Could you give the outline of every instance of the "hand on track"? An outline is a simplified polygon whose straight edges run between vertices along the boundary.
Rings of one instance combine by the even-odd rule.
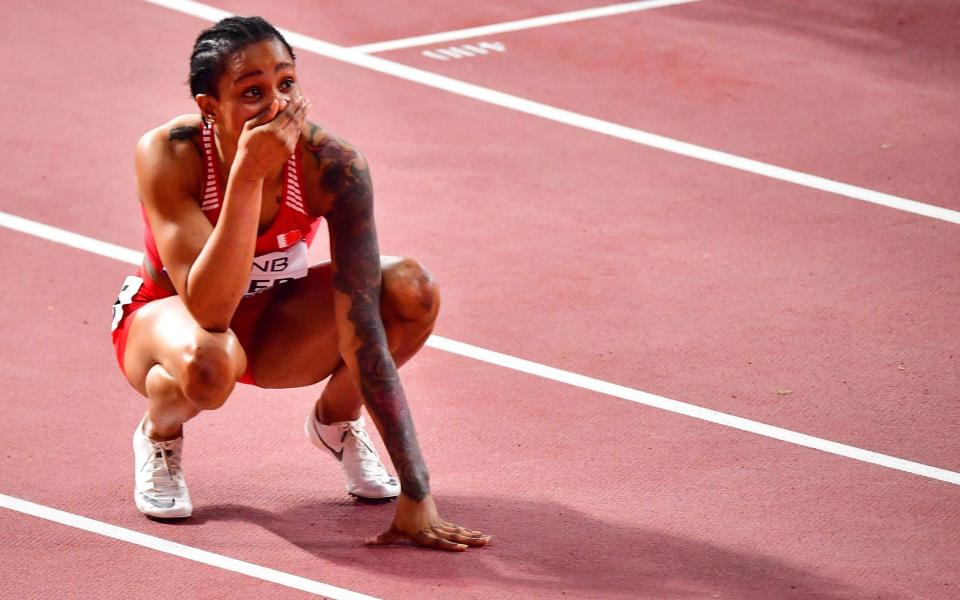
[[[423,501],[418,503],[401,493],[398,501],[397,512],[389,529],[377,537],[368,541],[368,545],[387,545],[397,543],[411,543],[420,547],[450,551],[464,551],[469,547],[483,547],[490,541],[491,536],[457,526],[441,519],[433,501],[432,496],[428,495]]]

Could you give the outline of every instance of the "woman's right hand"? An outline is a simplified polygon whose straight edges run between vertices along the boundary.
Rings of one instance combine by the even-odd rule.
[[[308,99],[301,96],[289,101],[281,110],[280,100],[273,100],[270,105],[257,115],[246,121],[239,139],[236,164],[240,164],[245,175],[257,178],[262,178],[278,171],[295,150],[310,103]]]

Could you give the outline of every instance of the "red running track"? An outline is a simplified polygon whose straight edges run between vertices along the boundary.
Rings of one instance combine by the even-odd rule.
[[[118,374],[105,336],[110,304],[129,266],[6,230],[0,237],[3,257],[17,257],[17,283],[0,289],[2,326],[11,343],[0,347],[5,376],[0,492],[378,597],[506,597],[951,598],[958,582],[957,487],[739,432],[428,349],[402,371],[442,510],[451,518],[495,534],[491,547],[459,556],[359,545],[386,523],[393,508],[356,506],[341,493],[337,469],[303,440],[298,427],[318,389],[280,393],[242,388],[222,410],[199,419],[188,428],[187,466],[198,513],[189,523],[173,526],[142,520],[129,501],[129,434],[143,406]],[[960,469],[957,354],[960,239],[956,226],[682,158],[482,104],[300,52],[299,71],[315,104],[312,117],[362,147],[374,168],[383,251],[418,257],[439,276],[444,293],[441,335],[729,413],[944,468]],[[499,36],[508,53],[455,64],[428,62],[413,48],[386,57],[657,133],[955,209],[956,173],[936,165],[956,164],[955,126],[956,46],[935,43],[952,10],[947,3],[923,3],[901,39],[921,61],[908,71],[856,18],[876,8],[869,3],[747,10],[737,2],[707,2]],[[205,22],[151,5],[103,1],[22,8],[0,46],[11,62],[0,107],[18,117],[4,128],[0,210],[132,248],[140,244],[130,157],[138,133],[191,106],[182,82],[190,43]],[[87,595],[121,598],[163,591],[172,597],[290,597],[291,590],[3,510],[5,598]],[[380,2],[365,12],[316,13],[305,3],[274,7],[265,15],[283,27],[346,45],[576,9],[585,4],[474,7],[464,14]],[[885,135],[890,107],[877,101],[851,108],[857,92],[885,89],[909,123],[889,157],[874,147]],[[726,105],[715,97],[725,89],[745,94]],[[791,55],[827,66],[790,65]],[[252,4],[221,4],[224,9],[248,12]]]

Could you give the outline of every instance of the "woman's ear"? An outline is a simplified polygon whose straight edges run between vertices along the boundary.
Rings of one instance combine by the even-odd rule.
[[[202,118],[207,126],[211,126],[217,121],[219,106],[217,99],[212,96],[205,94],[199,94],[195,96],[195,100],[200,110]]]

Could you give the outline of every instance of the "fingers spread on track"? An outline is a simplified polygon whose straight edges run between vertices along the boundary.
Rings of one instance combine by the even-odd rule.
[[[413,541],[417,545],[421,547],[437,549],[449,551],[465,551],[469,547],[465,544],[456,543],[429,531],[422,531],[416,535]]]

